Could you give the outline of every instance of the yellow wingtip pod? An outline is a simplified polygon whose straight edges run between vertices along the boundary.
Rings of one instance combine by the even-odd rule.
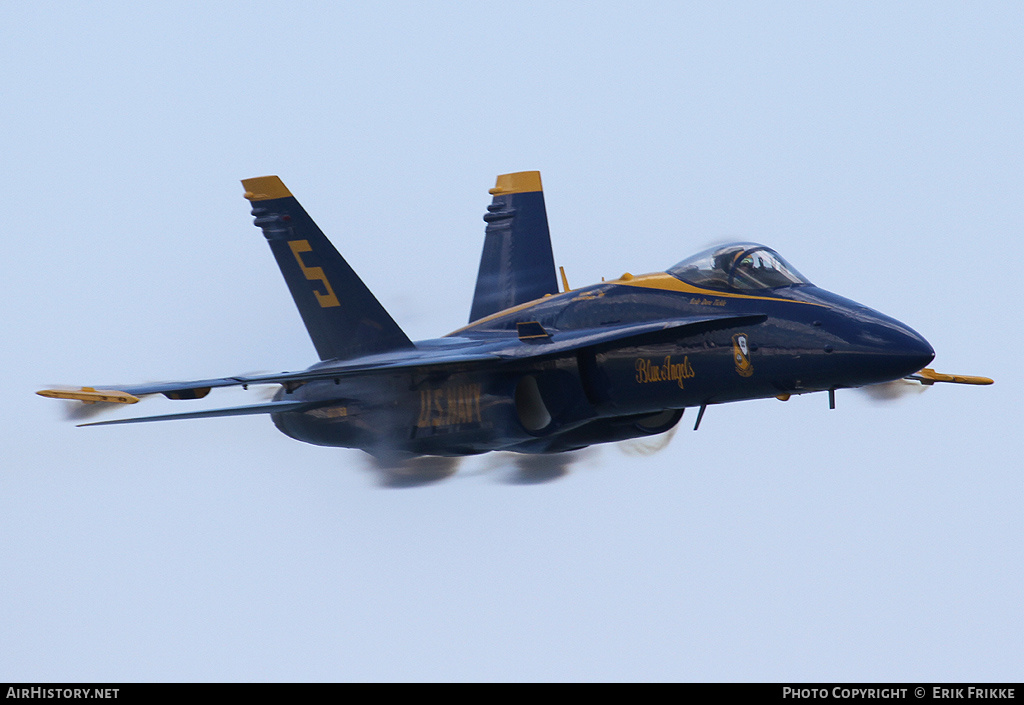
[[[289,197],[293,196],[277,175],[257,177],[242,180],[242,184],[245,189],[244,197],[251,201],[258,201]]]
[[[924,368],[916,374],[928,382],[932,383],[937,382],[942,382],[977,385],[991,385],[995,381],[987,377],[960,375],[954,375],[939,373],[931,368]]]
[[[51,398],[81,401],[88,404],[99,402],[130,404],[136,403],[141,400],[132,394],[115,390],[99,390],[89,387],[84,387],[79,390],[42,390],[35,392],[40,396]]]
[[[527,171],[500,175],[497,178],[495,187],[489,190],[490,195],[502,195],[520,193],[538,192],[543,190],[539,171]]]

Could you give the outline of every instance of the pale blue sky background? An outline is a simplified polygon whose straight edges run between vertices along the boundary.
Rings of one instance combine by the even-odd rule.
[[[36,3],[0,5],[0,184],[6,197],[2,366],[6,373],[0,496],[0,680],[773,680],[1020,681],[1024,624],[1019,288],[1024,226],[1024,6],[1018,2],[680,3],[173,3]],[[696,434],[688,413],[668,449],[647,457],[602,447],[552,483],[520,484],[506,458],[472,459],[447,481],[419,488],[382,489],[356,451],[317,448],[289,440],[261,416],[80,430],[63,419],[58,404],[32,395],[40,386],[189,378],[306,367],[316,358],[261,235],[252,225],[238,179],[278,173],[412,338],[435,337],[465,324],[479,256],[488,189],[499,172],[542,170],[556,257],[575,287],[624,272],[654,272],[722,239],[753,239],[773,246],[814,282],[906,321],[934,344],[939,370],[995,377],[993,388],[939,387],[885,405],[845,391],[831,413],[824,394],[713,407]],[[222,406],[258,399],[257,392],[223,391],[200,403]],[[185,404],[152,399],[131,412],[183,411]]]

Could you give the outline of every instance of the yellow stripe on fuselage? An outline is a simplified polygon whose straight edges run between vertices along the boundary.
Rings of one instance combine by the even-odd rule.
[[[514,313],[528,309],[555,296],[561,296],[569,292],[563,292],[563,294],[546,295],[541,298],[505,309],[473,321],[467,325],[453,331],[447,335],[455,335],[484,323],[491,321],[509,314]]]
[[[772,301],[819,306],[828,308],[827,305],[813,302],[797,301],[785,298],[734,293],[701,288],[687,283],[667,273],[662,272],[636,276],[627,275],[621,279],[608,282],[610,284],[679,292],[708,297]]]
[[[768,301],[816,306],[830,308],[825,304],[776,297],[760,296],[717,291],[693,286],[684,282],[669,274],[663,272],[636,276],[626,274],[622,278],[583,288],[557,294],[550,295],[503,310],[474,321],[448,334],[455,335],[484,323],[531,308],[554,297],[564,296],[570,293],[576,296],[584,296],[593,289],[610,285],[654,289],[709,297]]]

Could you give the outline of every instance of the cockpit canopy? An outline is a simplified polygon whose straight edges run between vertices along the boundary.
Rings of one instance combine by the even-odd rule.
[[[693,286],[721,291],[740,290],[744,291],[770,289],[799,284],[811,283],[772,249],[755,243],[732,243],[709,249],[686,259],[669,269],[668,273]]]

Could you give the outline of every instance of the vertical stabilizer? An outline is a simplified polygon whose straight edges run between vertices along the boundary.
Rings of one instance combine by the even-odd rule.
[[[484,217],[486,224],[484,246],[469,321],[474,321],[507,308],[558,292],[558,288],[540,176],[537,171],[498,175],[496,186],[488,191],[494,196]]]
[[[269,244],[321,360],[346,359],[402,348],[415,347],[277,176],[266,176],[243,180],[246,198],[251,202],[255,225],[261,229]]]

